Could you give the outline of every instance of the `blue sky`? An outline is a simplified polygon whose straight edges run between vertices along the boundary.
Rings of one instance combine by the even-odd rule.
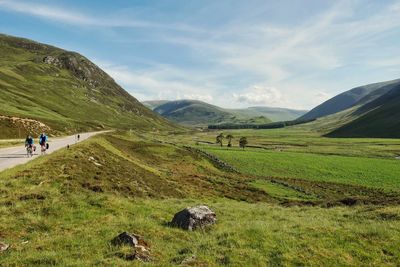
[[[129,92],[140,100],[163,99],[198,99],[225,107],[243,107],[264,105],[308,109],[339,93],[359,85],[400,78],[400,1],[360,1],[354,0],[334,1],[314,0],[261,1],[217,0],[113,1],[38,0],[34,1],[0,0],[0,32],[32,39],[81,53],[101,67]]]

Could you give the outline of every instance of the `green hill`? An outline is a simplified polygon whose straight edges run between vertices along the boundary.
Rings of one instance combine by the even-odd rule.
[[[400,137],[400,81],[396,80],[391,82],[381,83],[386,85],[375,89],[361,98],[351,107],[329,115],[321,117],[314,121],[303,125],[297,126],[299,128],[308,128],[330,137],[380,137],[384,138],[395,137]]]
[[[273,122],[282,121],[287,121],[294,120],[300,117],[308,112],[307,110],[298,110],[285,108],[267,107],[262,106],[259,106],[255,107],[251,107],[244,109],[238,109],[233,111],[244,114],[248,114],[250,116],[263,116],[267,117],[273,121]]]
[[[250,123],[259,124],[272,122],[271,120],[259,114],[255,115],[251,114],[245,114],[231,110],[218,107],[201,101],[193,100],[178,100],[174,101],[169,101],[155,107],[154,111],[166,118],[177,123],[188,126],[206,126],[210,124],[231,123]],[[146,106],[152,105],[152,102],[144,102]]]
[[[14,137],[44,128],[53,133],[61,133],[108,128],[137,128],[150,129],[154,127],[165,127],[170,124],[158,115],[146,108],[127,92],[123,89],[107,74],[85,57],[79,54],[29,40],[0,34],[0,87],[2,94],[0,94],[0,124],[2,128],[1,137]]]
[[[400,85],[398,85],[389,92],[370,102],[360,107],[351,114],[354,116],[358,116],[356,119],[336,129],[327,135],[333,137],[385,137],[400,138]]]
[[[316,107],[301,117],[299,119],[305,120],[314,119],[337,113],[358,105],[366,103],[375,99],[386,93],[396,86],[400,84],[400,79],[395,80],[371,84],[358,87],[354,88],[350,90],[340,94],[330,99]]]
[[[203,126],[212,124],[231,123],[239,124],[243,123],[248,124],[262,124],[269,123],[273,121],[282,121],[293,120],[305,114],[308,111],[282,108],[264,107],[251,107],[243,109],[226,109],[200,101],[194,100],[181,100],[173,101],[160,100],[156,101],[147,101],[143,102],[144,105],[157,112],[163,116],[175,122],[191,126]]]

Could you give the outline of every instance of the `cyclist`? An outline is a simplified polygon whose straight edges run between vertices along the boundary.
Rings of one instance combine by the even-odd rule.
[[[46,153],[47,146],[47,142],[48,138],[46,134],[44,132],[40,135],[39,139],[39,143],[41,147],[41,153],[44,154]]]
[[[33,155],[33,151],[37,150],[36,149],[36,147],[34,145],[34,140],[29,134],[26,138],[25,142],[25,146],[27,150],[27,153],[28,157]]]

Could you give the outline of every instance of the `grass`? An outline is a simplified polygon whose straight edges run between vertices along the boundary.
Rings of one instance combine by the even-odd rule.
[[[138,133],[132,131],[103,134],[45,157],[40,157],[24,165],[0,173],[0,241],[11,245],[10,249],[2,253],[0,266],[141,266],[139,262],[126,261],[121,255],[130,252],[125,248],[115,248],[110,243],[112,238],[124,231],[140,234],[150,243],[152,258],[148,266],[169,266],[178,265],[191,257],[193,266],[292,266],[296,265],[321,266],[380,266],[384,265],[395,266],[400,263],[400,213],[398,193],[391,195],[379,190],[371,189],[358,185],[347,185],[322,181],[287,178],[272,178],[223,172],[203,157],[180,146],[156,141],[152,133]],[[206,204],[216,212],[218,220],[216,225],[203,231],[188,232],[167,226],[176,211],[198,204]],[[343,205],[341,201],[348,198],[366,201],[354,206]],[[255,151],[228,150],[231,154],[259,153]],[[214,151],[225,151],[220,149],[210,148]]]
[[[249,174],[263,176],[306,179],[306,180],[332,182],[366,186],[391,190],[400,190],[400,168],[399,161],[392,159],[384,159],[353,157],[330,155],[321,155],[309,153],[300,153],[286,152],[268,151],[257,149],[248,149],[244,150],[213,147],[205,147],[205,150],[216,155],[221,159],[229,163],[239,170]]]
[[[122,231],[139,233],[150,242],[153,258],[149,265],[160,266],[178,265],[185,259],[196,255],[195,265],[225,265],[236,266],[245,264],[253,266],[270,265],[337,265],[384,265],[399,262],[399,225],[399,221],[395,219],[381,219],[400,212],[398,208],[382,208],[374,210],[359,208],[354,209],[344,208],[323,209],[319,208],[284,208],[264,203],[252,204],[222,199],[203,200],[180,199],[156,200],[123,198],[106,194],[91,195],[83,194],[47,200],[27,200],[13,207],[11,211],[15,213],[9,221],[2,215],[2,230],[7,229],[7,241],[14,244],[11,250],[2,255],[0,262],[4,265],[34,265],[47,266],[54,265],[85,266],[89,265],[118,266],[132,266],[131,262],[119,258],[118,254],[120,250],[110,245],[110,240]],[[207,231],[187,232],[166,226],[166,222],[170,221],[173,213],[189,205],[207,203],[218,215],[218,225]],[[33,210],[27,214],[26,209]]]
[[[284,199],[305,201],[308,200],[315,200],[316,198],[315,196],[307,194],[280,184],[271,182],[271,181],[260,180],[256,180],[252,182],[251,181],[251,185],[266,192],[268,194],[274,197],[282,198]]]

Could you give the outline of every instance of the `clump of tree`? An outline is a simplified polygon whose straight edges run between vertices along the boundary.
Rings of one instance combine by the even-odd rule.
[[[228,145],[226,146],[231,147],[232,147],[232,139],[235,137],[233,135],[229,134],[226,136],[226,139],[228,139]]]
[[[244,150],[248,143],[247,138],[245,137],[241,137],[239,141],[239,146]]]
[[[220,144],[221,148],[223,145],[223,139],[225,138],[223,133],[220,133],[216,138],[216,144]]]

